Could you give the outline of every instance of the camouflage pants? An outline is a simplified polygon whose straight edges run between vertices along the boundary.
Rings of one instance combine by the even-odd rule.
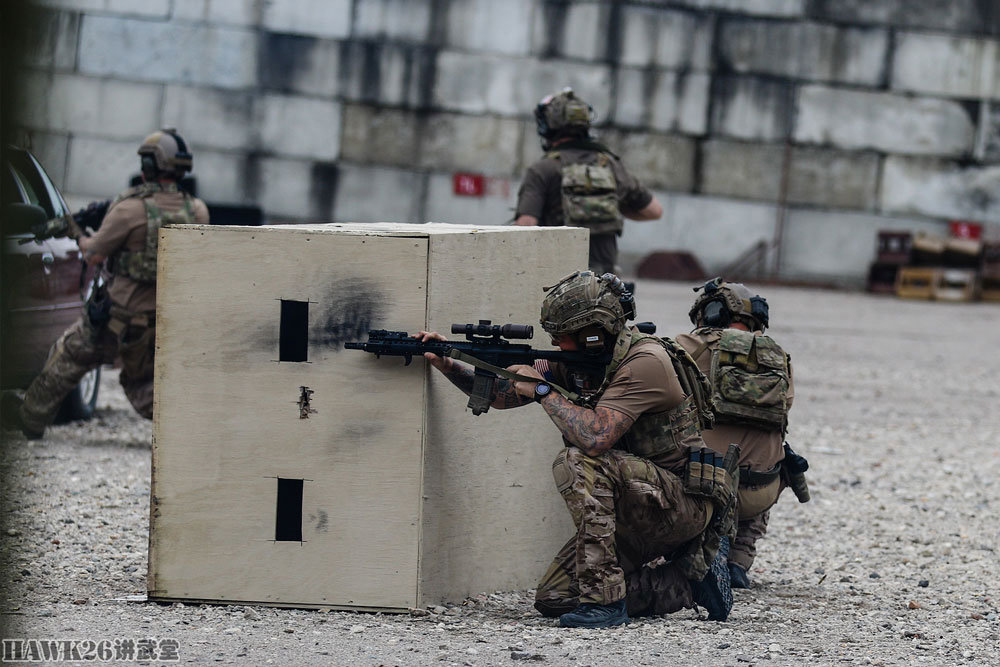
[[[754,561],[756,554],[756,542],[766,534],[770,508],[776,503],[781,492],[786,487],[782,477],[769,484],[755,487],[739,487],[739,518],[736,537],[730,549],[729,561],[738,565],[748,572]]]
[[[654,569],[643,565],[662,557],[667,558],[703,531],[713,513],[709,501],[684,494],[681,479],[646,460],[617,450],[611,450],[598,457],[588,456],[575,446],[561,451],[553,465],[553,476],[577,527],[576,535],[560,550],[538,584],[535,606],[544,616],[555,616],[572,610],[580,603],[610,604],[627,597],[628,614],[635,616],[665,613],[693,606],[689,584],[676,568],[668,563]]]
[[[113,363],[120,354],[122,361],[122,369],[119,379],[127,398],[138,413],[148,419],[152,419],[153,393],[153,380],[154,328],[127,326],[116,336],[109,328],[103,327],[95,332],[84,316],[63,333],[53,346],[43,370],[27,389],[21,409],[21,419],[28,429],[40,432],[52,422],[62,402],[86,373],[102,365]]]

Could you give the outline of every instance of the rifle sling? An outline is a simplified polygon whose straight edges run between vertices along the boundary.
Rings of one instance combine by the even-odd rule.
[[[513,373],[504,369],[482,361],[455,348],[450,348],[448,352],[449,357],[462,361],[482,370],[488,371],[498,376],[512,381],[533,382],[543,382],[549,385],[556,391],[567,399],[574,403],[580,399],[578,395],[550,381],[533,377]]]

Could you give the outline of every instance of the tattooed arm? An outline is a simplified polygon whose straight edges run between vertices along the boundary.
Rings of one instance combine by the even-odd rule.
[[[450,358],[444,358],[429,352],[423,356],[452,383],[468,396],[472,393],[474,380],[474,369],[470,366],[459,363]],[[498,377],[494,384],[491,408],[503,409],[519,407],[532,402],[532,398],[521,396],[515,389],[511,381]],[[413,337],[420,338],[422,343],[431,340],[446,341],[442,335],[435,332],[420,331]]]
[[[556,392],[550,392],[541,402],[544,409],[566,439],[591,456],[597,456],[611,448],[635,422],[632,418],[616,410],[599,407],[593,409],[577,406]],[[514,390],[523,397],[533,398],[536,383],[526,382],[514,382]],[[512,372],[537,378],[541,381],[542,377],[534,368],[524,365],[517,365],[507,368]]]

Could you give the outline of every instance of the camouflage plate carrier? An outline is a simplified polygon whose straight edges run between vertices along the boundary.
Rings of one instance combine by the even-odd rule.
[[[788,357],[781,347],[769,337],[735,329],[725,329],[712,355],[709,375],[713,391],[712,396],[718,423],[749,423],[765,429],[784,431],[787,425],[788,405],[788,392],[790,384]]]
[[[115,254],[112,272],[116,275],[124,276],[141,283],[152,283],[156,281],[158,243],[158,232],[161,227],[174,224],[189,224],[195,221],[190,195],[183,193],[183,209],[173,212],[165,212],[155,204],[152,197],[157,192],[179,192],[176,183],[165,184],[147,183],[124,192],[117,197],[112,207],[121,200],[133,197],[140,197],[144,204],[147,221],[145,248],[141,251],[122,250]]]
[[[588,228],[594,234],[621,233],[624,227],[624,219],[618,208],[617,183],[613,170],[610,165],[612,159],[606,154],[598,153],[596,163],[591,164],[580,162],[565,164],[561,159],[559,152],[550,152],[545,156],[563,162],[561,169],[561,188],[564,225]]]

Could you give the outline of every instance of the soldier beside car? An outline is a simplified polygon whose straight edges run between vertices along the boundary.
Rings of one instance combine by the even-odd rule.
[[[64,233],[76,239],[86,261],[93,265],[104,263],[104,283],[92,293],[79,320],[66,331],[53,346],[43,370],[29,386],[22,399],[11,391],[3,395],[3,423],[19,427],[28,439],[42,438],[45,429],[53,420],[63,399],[77,384],[83,375],[94,368],[121,359],[120,382],[127,398],[138,413],[149,420],[153,416],[153,368],[156,300],[156,267],[158,231],[162,225],[178,223],[209,223],[209,212],[204,202],[180,190],[177,184],[192,167],[192,157],[183,139],[172,129],[164,129],[147,136],[138,149],[143,183],[117,195],[97,231],[89,237],[68,218]]]

